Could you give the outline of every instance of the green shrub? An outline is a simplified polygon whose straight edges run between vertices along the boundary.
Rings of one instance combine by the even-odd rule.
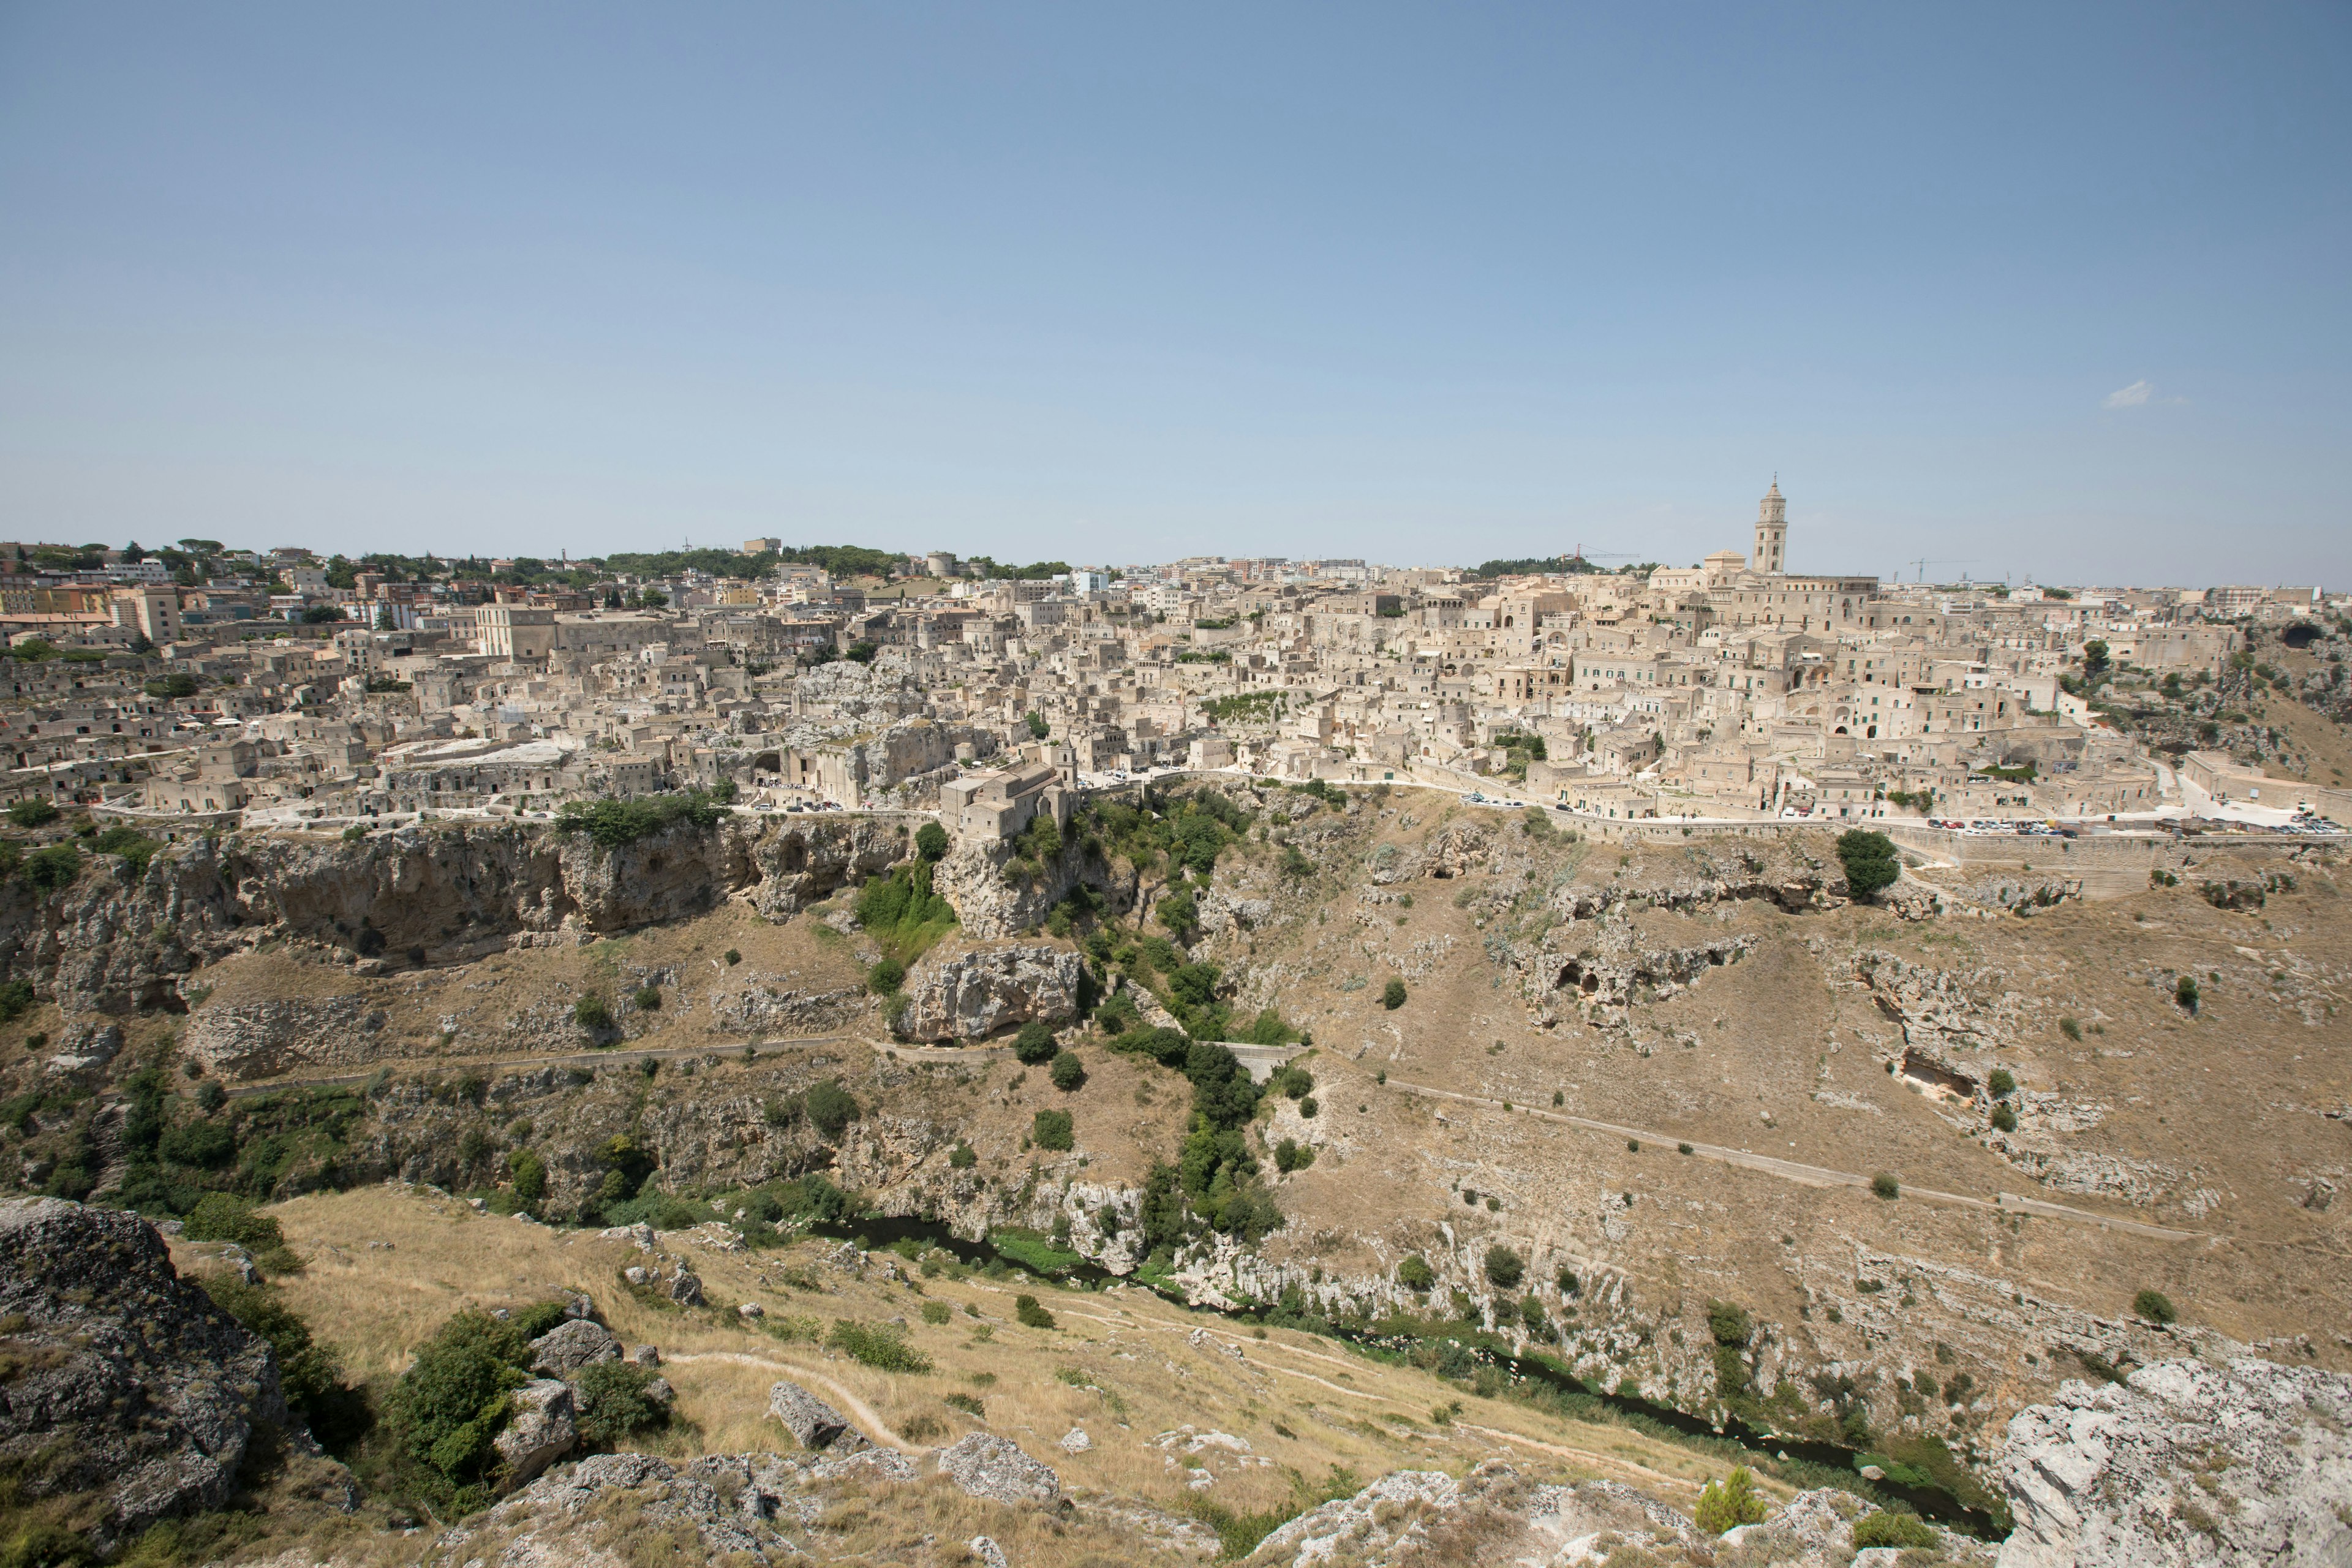
[[[1406,1002],[1408,994],[1405,984],[1401,978],[1391,977],[1385,984],[1381,996],[1381,1003],[1385,1009],[1392,1011],[1401,1008]]]
[[[147,837],[126,825],[117,825],[107,829],[93,839],[91,847],[97,852],[115,855],[121,858],[136,871],[142,872],[155,853],[163,847],[159,841]]]
[[[583,1440],[592,1446],[608,1447],[641,1432],[667,1425],[669,1413],[647,1395],[646,1390],[656,1375],[652,1370],[617,1360],[593,1363],[581,1370],[573,1380],[577,1428]]]
[[[827,1079],[812,1086],[803,1095],[803,1107],[811,1125],[828,1139],[837,1140],[850,1123],[862,1118],[862,1109],[856,1100],[835,1079]]]
[[[163,1133],[157,1144],[157,1152],[166,1162],[203,1169],[218,1169],[230,1163],[236,1153],[236,1142],[233,1129],[222,1121],[201,1121],[177,1126]]]
[[[1854,1522],[1851,1529],[1852,1543],[1857,1551],[1874,1548],[1932,1549],[1940,1544],[1937,1531],[1915,1514],[1886,1510],[1871,1513]]]
[[[1053,1330],[1058,1326],[1053,1313],[1041,1305],[1036,1296],[1025,1293],[1015,1296],[1015,1319],[1022,1326],[1043,1330]]]
[[[255,1253],[283,1247],[282,1233],[275,1217],[257,1212],[251,1202],[229,1194],[215,1192],[202,1196],[185,1218],[184,1234],[189,1241],[227,1241]]]
[[[2176,1001],[2185,1010],[2193,1015],[2198,1011],[2200,1001],[2200,984],[2192,975],[2183,974],[2178,978],[2175,989]]]
[[[14,802],[8,806],[6,814],[10,822],[18,827],[29,829],[44,826],[56,820],[60,814],[53,803],[44,798],[31,797]]]
[[[31,983],[22,979],[16,979],[0,985],[0,1023],[11,1022],[33,1007],[37,998]],[[37,1049],[41,1047],[27,1040],[28,1048]],[[44,1037],[39,1044],[47,1045]]]
[[[1041,1277],[1061,1276],[1083,1260],[1078,1253],[1055,1245],[1054,1241],[1034,1230],[1014,1226],[1005,1226],[991,1231],[988,1241],[1000,1257]]]
[[[1870,1184],[1873,1194],[1883,1200],[1893,1201],[1898,1197],[1900,1190],[1897,1179],[1893,1173],[1881,1172],[1874,1176]]]
[[[2009,1069],[1997,1068],[1988,1077],[1987,1083],[1988,1092],[1996,1100],[2005,1098],[2015,1090],[2017,1084],[2015,1079]]]
[[[1055,1110],[1041,1110],[1035,1113],[1033,1121],[1032,1139],[1039,1148],[1053,1152],[1070,1152],[1074,1146],[1074,1125],[1070,1112]]]
[[[936,822],[927,822],[918,828],[914,839],[915,848],[925,861],[937,862],[945,857],[950,847],[950,838],[941,825]]]
[[[2133,1311],[2144,1321],[2159,1325],[2170,1325],[2178,1320],[2177,1309],[2166,1295],[2153,1289],[2143,1289],[2134,1297]]]
[[[1756,1492],[1751,1473],[1744,1467],[1738,1467],[1721,1480],[1709,1480],[1703,1489],[1695,1510],[1695,1522],[1706,1534],[1717,1536],[1740,1525],[1760,1523],[1766,1519],[1768,1510],[1764,1500]]]
[[[1710,1335],[1718,1345],[1737,1347],[1746,1345],[1754,1333],[1753,1321],[1745,1309],[1735,1303],[1720,1300],[1710,1300],[1707,1310]]]
[[[660,1010],[662,1004],[661,993],[656,985],[649,984],[637,990],[634,994],[633,1000],[638,1009],[646,1012],[653,1012]]]
[[[1053,1028],[1043,1021],[1030,1020],[1022,1026],[1013,1041],[1013,1048],[1015,1058],[1024,1066],[1039,1066],[1053,1060],[1059,1049]]]
[[[2069,1040],[2079,1042],[2082,1037],[2081,1028],[2078,1020],[2070,1016],[2062,1016],[2058,1021],[2058,1029]]]
[[[906,1342],[903,1332],[893,1325],[866,1323],[849,1320],[836,1320],[827,1343],[862,1364],[889,1373],[927,1373],[933,1370],[932,1360]]]
[[[71,844],[60,843],[36,851],[22,861],[21,871],[27,881],[42,892],[53,892],[72,885],[79,877],[82,868],[81,855]]]
[[[1572,1269],[1564,1267],[1558,1270],[1556,1277],[1556,1286],[1564,1297],[1574,1298],[1580,1293],[1580,1280]]]
[[[1525,1263],[1513,1248],[1498,1244],[1488,1248],[1484,1258],[1484,1271],[1488,1280],[1498,1289],[1508,1290],[1516,1289],[1524,1278]]]
[[[729,967],[738,966],[742,961],[742,955],[740,950],[730,948],[724,955],[724,961]]]
[[[1550,1328],[1549,1315],[1540,1298],[1531,1292],[1522,1299],[1519,1310],[1520,1317],[1524,1327],[1529,1333],[1543,1333]]]
[[[1835,851],[1843,866],[1851,895],[1857,899],[1866,899],[1897,881],[1901,868],[1894,843],[1883,833],[1855,828],[1841,835],[1835,844]]]
[[[949,1307],[944,1301],[928,1300],[921,1305],[921,1316],[926,1324],[933,1326],[944,1326],[950,1321],[951,1314]]]
[[[1285,1174],[1312,1167],[1317,1156],[1317,1150],[1311,1145],[1302,1145],[1290,1139],[1280,1140],[1274,1152],[1276,1168]]]
[[[1315,1081],[1311,1072],[1293,1063],[1275,1073],[1267,1087],[1294,1100],[1303,1100],[1313,1089]]]
[[[898,992],[903,984],[906,974],[905,965],[894,958],[885,957],[872,966],[867,974],[867,988],[874,995],[886,996]]]
[[[1424,1258],[1417,1254],[1406,1256],[1397,1266],[1397,1279],[1401,1284],[1416,1292],[1424,1292],[1433,1286],[1434,1279],[1433,1271]]]
[[[540,1156],[528,1150],[509,1155],[507,1162],[516,1197],[525,1209],[534,1209],[544,1195],[547,1183],[546,1165]]]
[[[2004,1133],[2014,1132],[2019,1123],[2014,1110],[2007,1104],[1995,1104],[1990,1117],[1990,1124],[1997,1130]]]
[[[950,1152],[949,1162],[950,1168],[958,1170],[969,1170],[977,1163],[977,1153],[965,1142],[961,1142]]]
[[[578,998],[573,1010],[573,1019],[577,1026],[593,1034],[612,1032],[615,1026],[614,1016],[608,1005],[600,995],[590,994]]]
[[[610,850],[664,831],[683,821],[700,830],[708,829],[729,814],[724,801],[731,797],[731,785],[718,792],[693,791],[628,799],[604,798],[592,802],[567,801],[559,812],[554,829],[562,834],[586,832],[598,847]]]
[[[493,1500],[497,1458],[491,1443],[509,1415],[509,1394],[529,1379],[523,1366],[528,1352],[519,1326],[470,1310],[453,1315],[415,1353],[415,1362],[401,1377],[386,1405],[396,1444],[429,1500],[457,1512],[470,1512]]]
[[[1050,1079],[1056,1089],[1066,1092],[1074,1092],[1083,1086],[1087,1077],[1082,1059],[1073,1051],[1062,1050],[1053,1058],[1049,1071]]]

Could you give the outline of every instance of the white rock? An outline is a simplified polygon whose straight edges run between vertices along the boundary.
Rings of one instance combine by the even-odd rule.
[[[1074,1427],[1059,1440],[1059,1447],[1066,1452],[1075,1455],[1089,1451],[1093,1446],[1089,1435],[1081,1427]]]

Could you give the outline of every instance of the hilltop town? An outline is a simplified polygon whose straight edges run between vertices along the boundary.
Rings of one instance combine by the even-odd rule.
[[[380,825],[407,816],[544,816],[567,799],[704,789],[752,811],[1000,805],[976,830],[1017,833],[1041,800],[1171,769],[1338,783],[1416,782],[1608,821],[1902,821],[1996,825],[2218,819],[2275,828],[2347,815],[2340,724],[2352,709],[2338,647],[2347,600],[2311,588],[2105,589],[1909,583],[1787,571],[1790,522],[1777,481],[1760,503],[1748,553],[1724,549],[1692,566],[1601,571],[1580,557],[1400,569],[1352,560],[1204,559],[1094,569],[747,540],[740,551],[701,550],[584,562],[239,552],[200,539],[157,551],[0,544],[0,620],[15,657],[0,732],[7,798],[86,804],[129,821],[178,827]],[[2273,690],[2315,725],[2258,713]]]

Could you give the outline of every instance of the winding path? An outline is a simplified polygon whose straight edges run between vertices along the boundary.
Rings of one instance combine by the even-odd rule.
[[[2207,1234],[2157,1226],[2011,1194],[2000,1194],[1994,1200],[1907,1185],[1902,1188],[1903,1196],[1994,1212],[2016,1212],[2093,1225],[2163,1241],[2210,1240]],[[1390,1079],[1384,1087],[1424,1098],[1455,1101],[1540,1119],[1592,1131],[1667,1146],[1689,1142],[1674,1135]],[[1873,1177],[1707,1143],[1687,1143],[1694,1156],[1816,1187],[1870,1187]]]

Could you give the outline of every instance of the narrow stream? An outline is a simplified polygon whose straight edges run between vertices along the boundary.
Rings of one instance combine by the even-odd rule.
[[[1853,1473],[1858,1484],[1907,1505],[1925,1518],[1982,1539],[1997,1541],[2002,1536],[1994,1520],[1982,1510],[1969,1507],[1940,1487],[1914,1487],[1891,1479],[1870,1481],[1857,1474],[1864,1450],[1821,1440],[1775,1435],[1727,1417],[1722,1426],[1672,1406],[1598,1388],[1540,1362],[1465,1344],[1461,1348],[1518,1378],[1590,1398],[1619,1412],[1641,1415],[1689,1436],[1729,1441],[1761,1458],[1784,1458]],[[849,1223],[806,1226],[806,1234],[882,1249],[905,1239],[938,1247],[969,1266],[982,1267],[999,1259],[1016,1268],[1025,1267],[1000,1255],[990,1243],[958,1237],[940,1222],[914,1218],[874,1216]],[[1413,1342],[1333,1326],[1327,1330],[1299,1331],[1384,1351],[1408,1350]],[[1110,1282],[1149,1288],[1081,1258],[1060,1277],[1097,1289]],[[1225,1311],[1195,1307],[1168,1297],[1192,1311],[1255,1323],[1264,1321],[1265,1313],[1240,1309]]]

